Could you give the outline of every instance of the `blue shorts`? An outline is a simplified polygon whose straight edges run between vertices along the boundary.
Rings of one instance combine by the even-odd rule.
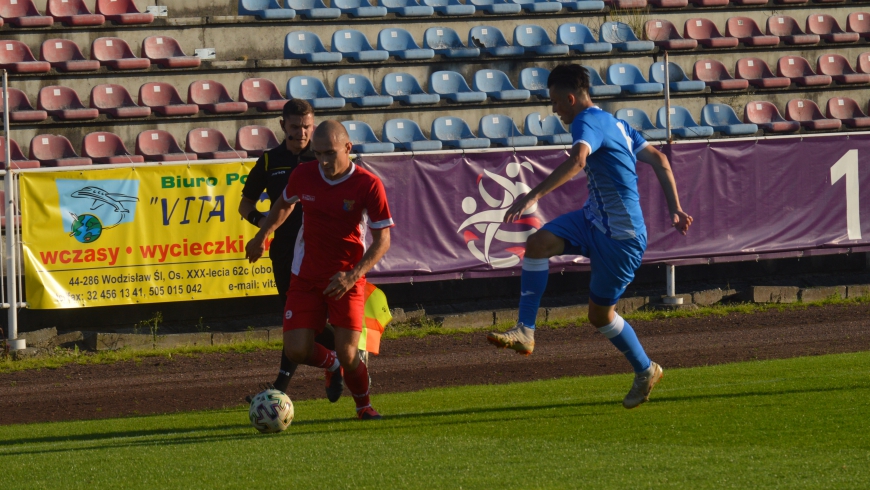
[[[633,279],[635,272],[641,264],[641,260],[646,247],[647,238],[645,233],[633,239],[619,240],[608,237],[589,221],[582,209],[558,217],[541,227],[566,241],[564,255],[581,255],[590,259],[591,269],[590,296],[594,303],[603,306],[614,305]]]

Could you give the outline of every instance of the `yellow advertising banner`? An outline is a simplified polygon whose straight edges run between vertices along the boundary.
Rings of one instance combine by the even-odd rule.
[[[242,188],[253,163],[238,162],[219,164],[161,165],[139,167],[51,172],[21,172],[20,177],[23,253],[25,266],[26,298],[31,309],[69,308],[209,299],[277,294],[269,260],[265,258],[252,265],[245,260],[244,245],[258,230],[240,217],[238,210]],[[258,209],[268,210],[268,200],[260,199]]]

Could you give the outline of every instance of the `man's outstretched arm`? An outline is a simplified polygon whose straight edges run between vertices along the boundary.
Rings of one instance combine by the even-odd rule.
[[[572,147],[569,157],[561,164],[545,179],[528,193],[524,196],[516,200],[505,213],[504,222],[510,223],[519,219],[524,211],[534,204],[542,197],[569,181],[581,171],[583,170],[586,164],[586,157],[590,154],[589,146],[579,143]]]
[[[672,226],[685,236],[694,219],[682,210],[674,177],[667,157],[662,153],[650,145],[648,145],[637,154],[637,159],[651,165],[657,177],[664,192],[667,202],[672,221]]]
[[[281,226],[287,218],[292,212],[296,202],[289,203],[282,197],[277,199],[271,208],[269,214],[259,222],[260,229],[256,235],[245,246],[246,257],[252,263],[256,262],[265,252],[265,242],[266,238],[272,235],[277,228]]]

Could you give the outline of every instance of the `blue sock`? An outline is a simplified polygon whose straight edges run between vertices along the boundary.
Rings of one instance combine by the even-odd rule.
[[[616,313],[613,322],[605,326],[598,329],[604,336],[608,338],[617,349],[623,353],[634,369],[637,374],[649,368],[651,361],[645,353],[632,327],[619,315]]]
[[[521,280],[521,295],[519,303],[519,321],[529,328],[535,328],[535,324],[540,302],[546,288],[549,272],[549,258],[531,258],[525,257],[523,260]]]

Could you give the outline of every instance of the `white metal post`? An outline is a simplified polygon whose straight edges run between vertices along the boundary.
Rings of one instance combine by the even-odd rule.
[[[666,115],[666,139],[669,144],[671,141],[671,125],[670,110],[669,69],[668,54],[665,50],[663,59],[664,65],[664,91]]]
[[[8,80],[7,71],[3,69],[3,102],[4,106],[3,117],[4,134],[6,138],[5,152],[6,172],[4,178],[4,182],[6,206],[5,212],[6,226],[6,242],[7,254],[6,261],[7,267],[6,271],[7,277],[6,281],[8,308],[8,344],[11,351],[26,349],[26,339],[18,339],[17,311],[18,303],[16,291],[17,280],[16,275],[16,253],[15,232],[14,187],[13,176],[11,172],[11,143],[9,123]]]
[[[683,298],[676,297],[675,290],[675,266],[670,264],[666,266],[666,270],[667,294],[665,298],[663,298],[663,303],[673,305],[678,305],[683,304]]]

